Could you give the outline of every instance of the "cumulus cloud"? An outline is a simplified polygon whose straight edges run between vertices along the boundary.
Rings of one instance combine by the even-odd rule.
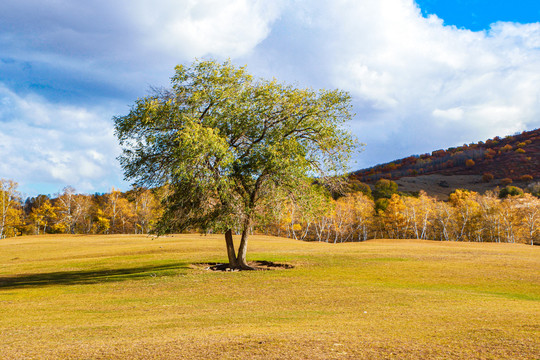
[[[96,91],[95,82],[102,82],[105,87],[112,87],[129,92],[129,87],[139,87],[168,79],[173,65],[208,55],[221,58],[236,57],[249,53],[270,31],[272,22],[279,16],[283,1],[268,1],[234,0],[230,1],[210,0],[165,1],[137,0],[75,2],[67,0],[48,2],[33,0],[0,2],[0,46],[3,50],[3,60],[10,62],[11,71],[23,72],[22,67],[26,66],[26,70],[46,66],[49,72],[53,72],[56,88],[65,82],[68,88],[77,78],[79,87],[90,87],[89,91]],[[45,75],[43,82],[52,80]]]
[[[223,56],[235,56],[248,52],[269,33],[271,24],[279,15],[283,1],[241,0],[224,1],[216,0],[157,1],[147,0],[135,0],[76,2],[65,0],[45,3],[37,0],[4,1],[0,6],[0,29],[3,34],[1,39],[13,49],[17,46],[9,41],[15,39],[21,42],[17,45],[22,54],[37,53],[81,57],[106,58],[112,56],[135,59],[141,55],[139,51],[149,51],[146,61],[156,54],[186,58],[204,55],[210,53]]]
[[[155,2],[148,2],[144,4],[142,12],[135,18],[144,19],[144,28],[148,29],[144,36],[146,46],[157,52],[166,52],[170,54],[179,54],[189,58],[202,56],[209,53],[224,57],[236,57],[248,53],[263,39],[267,36],[270,30],[270,24],[278,14],[278,2],[273,2],[241,0],[233,1],[207,0],[192,1],[182,2],[172,2],[173,7],[170,12],[165,12],[163,8],[156,11]]]
[[[39,190],[33,187],[37,185],[50,193],[58,192],[65,185],[71,185],[81,192],[105,191],[112,186],[111,182],[121,183],[120,170],[115,158],[120,152],[114,136],[109,113],[111,109],[89,109],[66,105],[53,104],[35,95],[21,97],[0,84],[0,151],[2,158],[0,165],[0,175],[19,181],[23,190],[32,193]]]
[[[302,22],[319,41],[310,43],[314,48],[309,51],[318,61],[306,70],[318,78],[324,73],[325,86],[347,89],[353,96],[357,117],[353,129],[367,145],[366,152],[359,157],[359,167],[430,150],[507,134],[540,126],[540,23],[522,24],[503,22],[495,23],[486,31],[475,32],[444,25],[444,21],[435,15],[423,17],[416,3],[411,0],[393,0],[359,1],[340,0],[331,2],[321,1],[309,2],[309,11],[294,21]],[[296,68],[299,72],[306,71],[300,59]]]
[[[540,23],[526,24],[499,22],[484,31],[475,32],[445,25],[444,20],[434,15],[424,17],[414,0],[321,0],[269,1],[259,0],[113,1],[98,0],[89,2],[20,0],[0,2],[0,71],[4,85],[0,90],[0,152],[11,160],[0,162],[0,176],[28,182],[35,179],[48,184],[69,184],[90,191],[105,184],[117,186],[121,177],[115,158],[119,151],[113,136],[111,116],[127,111],[125,106],[146,93],[149,85],[166,85],[176,63],[191,63],[195,57],[231,58],[257,75],[315,88],[340,88],[351,92],[356,118],[350,127],[367,146],[352,169],[364,167],[406,156],[533,128],[540,127]]]

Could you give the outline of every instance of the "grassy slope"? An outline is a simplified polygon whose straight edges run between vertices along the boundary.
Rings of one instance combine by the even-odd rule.
[[[190,267],[191,263],[225,260],[224,242],[220,236],[183,235],[156,239],[138,236],[47,236],[9,239],[0,241],[0,358],[13,359],[80,358],[107,359],[216,358],[293,359],[426,358],[535,359],[540,352],[537,340],[540,333],[540,248],[523,245],[501,244],[447,243],[422,241],[376,241],[337,245],[299,242],[280,238],[253,237],[248,258],[290,263],[296,267],[291,270],[221,273]]]

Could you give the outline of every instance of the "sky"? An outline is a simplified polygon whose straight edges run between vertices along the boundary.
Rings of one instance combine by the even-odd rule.
[[[176,64],[190,64],[196,59],[230,60],[258,77],[271,78],[300,87],[339,89],[350,92],[355,116],[348,127],[366,147],[355,154],[350,167],[355,170],[413,155],[540,127],[540,2],[536,0],[332,0],[92,0],[2,0],[0,4],[0,178],[16,180],[23,196],[58,193],[68,184],[81,193],[107,192],[113,187],[127,190],[129,186],[116,159],[121,150],[114,135],[113,117],[127,114],[135,100],[150,93],[150,87],[167,87]]]

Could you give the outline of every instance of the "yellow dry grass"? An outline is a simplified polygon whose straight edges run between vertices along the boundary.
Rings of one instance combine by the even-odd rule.
[[[380,240],[348,244],[305,243],[281,238],[253,236],[248,259],[283,262],[294,265],[295,269],[251,272],[210,272],[191,264],[226,260],[223,236],[182,235],[158,238],[123,236],[48,236],[13,238],[0,241],[0,359],[382,359],[538,359],[540,352],[540,248],[514,244],[453,243],[405,240]]]

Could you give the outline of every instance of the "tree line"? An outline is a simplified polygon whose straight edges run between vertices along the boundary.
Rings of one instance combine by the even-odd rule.
[[[334,242],[362,241],[375,238],[440,240],[446,241],[495,242],[522,243],[536,244],[540,243],[540,198],[530,193],[525,193],[517,187],[509,186],[497,191],[489,191],[482,195],[473,191],[457,189],[450,195],[448,201],[440,201],[421,191],[416,195],[402,194],[397,191],[397,184],[389,180],[382,179],[375,184],[373,194],[365,184],[359,192],[358,185],[348,185],[349,190],[337,196],[325,193],[324,189],[318,189],[312,186],[297,195],[289,194],[272,201],[285,203],[283,211],[268,213],[269,206],[263,213],[267,216],[260,231],[270,230],[272,234],[304,240]]]
[[[52,197],[47,195],[40,195],[23,200],[17,189],[17,183],[12,180],[0,179],[0,238],[24,235],[33,235],[63,233],[68,234],[116,234],[120,233],[141,234],[149,234],[161,213],[161,207],[159,190],[135,189],[125,192],[113,188],[109,193],[89,195],[77,193],[73,187],[67,186],[59,193]]]
[[[294,189],[275,191],[275,195],[261,203],[251,227],[251,232],[287,237],[300,240],[338,243],[360,241],[376,238],[406,238],[448,241],[498,242],[540,244],[540,200],[537,193],[525,193],[517,187],[509,186],[498,191],[489,191],[484,194],[466,190],[456,190],[449,197],[448,201],[440,201],[422,192],[414,195],[398,193],[395,182],[383,179],[377,182],[373,188],[354,180],[347,183],[340,191],[330,190],[314,181],[301,183]],[[124,192],[113,188],[109,193],[89,195],[79,194],[71,187],[66,187],[54,197],[41,195],[23,200],[17,190],[17,182],[1,179],[0,184],[0,238],[23,235],[36,235],[49,233],[82,234],[148,234],[154,231],[158,220],[163,213],[167,194],[166,188],[148,189],[137,188]],[[189,231],[216,232],[220,229],[192,227]],[[238,234],[242,232],[241,223],[232,229]]]

